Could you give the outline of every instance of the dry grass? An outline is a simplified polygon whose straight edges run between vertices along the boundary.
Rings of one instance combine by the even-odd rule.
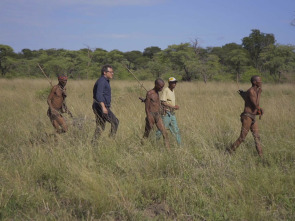
[[[294,150],[295,138],[294,130],[295,92],[294,85],[264,85],[261,101],[265,114],[259,124],[265,157],[261,160],[257,155],[251,133],[233,156],[224,155],[224,150],[238,137],[240,129],[239,116],[243,109],[243,101],[236,92],[237,88],[235,84],[227,83],[179,83],[176,90],[177,102],[180,107],[177,116],[182,135],[183,143],[182,149],[178,147],[173,137],[170,137],[172,148],[171,152],[166,151],[162,141],[157,143],[154,136],[142,146],[141,139],[144,129],[144,106],[137,98],[145,95],[145,91],[139,88],[136,82],[112,81],[113,109],[120,122],[116,141],[108,138],[109,124],[100,140],[98,146],[92,147],[91,140],[95,126],[94,115],[91,110],[93,81],[68,81],[68,105],[75,117],[74,120],[67,118],[70,128],[68,133],[57,137],[53,136],[54,131],[46,114],[47,108],[48,83],[44,80],[8,80],[0,79],[0,135],[0,219],[31,220],[164,220],[293,220],[295,216],[295,154]],[[152,82],[144,82],[145,88],[152,88]],[[241,89],[247,89],[250,85],[241,85]]]

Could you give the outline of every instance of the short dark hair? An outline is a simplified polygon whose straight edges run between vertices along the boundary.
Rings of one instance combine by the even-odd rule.
[[[252,85],[254,82],[255,80],[256,82],[257,78],[259,78],[261,77],[257,75],[253,75],[255,76],[252,76],[250,82],[251,80]]]
[[[162,80],[164,79],[158,78],[155,80],[155,85],[161,83],[166,83]]]
[[[103,73],[108,71],[108,68],[112,68],[113,70],[113,67],[111,65],[107,64],[103,66],[102,65],[101,71],[101,75],[103,75],[105,74]]]

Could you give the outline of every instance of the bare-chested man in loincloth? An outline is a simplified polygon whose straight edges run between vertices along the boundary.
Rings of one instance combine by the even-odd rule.
[[[244,141],[250,129],[252,132],[258,154],[262,157],[263,154],[260,139],[258,128],[258,124],[256,120],[256,115],[259,115],[259,120],[263,114],[263,109],[259,107],[260,96],[262,91],[262,82],[261,77],[257,76],[252,76],[251,79],[252,87],[250,88],[245,92],[240,90],[239,92],[240,94],[243,98],[245,102],[245,106],[244,111],[240,116],[241,118],[242,126],[240,136],[232,145],[231,148],[226,149],[230,153],[231,153],[237,149],[240,144]]]
[[[68,128],[65,120],[62,115],[62,113],[67,113],[72,117],[71,113],[67,108],[65,101],[67,95],[66,92],[67,76],[65,75],[59,75],[58,78],[59,83],[53,87],[48,97],[47,102],[49,106],[49,108],[47,112],[48,117],[49,117],[52,124],[56,130],[57,133],[62,133],[67,132]]]
[[[151,90],[147,92],[145,101],[146,121],[145,130],[143,138],[148,138],[150,132],[155,124],[159,130],[160,130],[163,135],[164,140],[166,148],[170,149],[167,132],[163,123],[161,116],[161,103],[159,95],[159,93],[163,88],[165,84],[163,80],[158,78],[155,82],[155,87]]]

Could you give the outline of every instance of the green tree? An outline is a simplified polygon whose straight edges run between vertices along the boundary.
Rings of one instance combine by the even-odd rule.
[[[236,81],[239,82],[241,75],[248,65],[249,65],[250,61],[249,55],[245,49],[239,48],[240,49],[235,49],[229,52],[227,57],[225,60],[232,68],[235,72],[236,76]]]
[[[261,33],[260,30],[254,29],[253,29],[251,34],[248,37],[244,37],[242,40],[242,44],[245,49],[249,51],[250,56],[253,62],[255,67],[258,68],[258,62],[259,56],[263,49],[268,46],[270,45],[274,45],[275,41],[275,38],[273,34],[269,34]]]
[[[109,53],[105,50],[100,48],[98,48],[94,50],[93,55],[93,62],[99,63],[99,65],[105,64],[108,63],[107,60],[107,53]]]
[[[238,49],[242,49],[242,46],[235,43],[230,43],[220,47],[216,47],[212,48],[211,53],[212,54],[214,54],[218,56],[222,65],[229,65],[228,60],[229,62],[229,58],[228,57],[232,51]]]
[[[270,45],[263,50],[260,57],[260,61],[266,71],[267,69],[269,73],[275,80],[281,81],[281,74],[284,72],[294,72],[295,64],[295,46],[281,45],[276,44],[278,45]]]
[[[145,63],[146,65],[148,61],[148,58],[143,56],[142,52],[134,50],[135,51],[126,52],[125,51],[124,56],[127,61],[127,68],[135,70],[144,67]]]
[[[150,46],[152,47],[148,47],[144,49],[143,56],[148,57],[150,59],[152,59],[156,53],[157,54],[159,52],[161,52],[161,48],[154,46]]]
[[[33,54],[31,50],[29,49],[22,49],[23,58],[29,59],[33,57]]]
[[[199,58],[197,68],[197,73],[199,73],[201,77],[202,76],[204,83],[208,83],[206,82],[214,77],[213,76],[217,74],[220,70],[220,65],[218,56],[213,54],[204,54]]]
[[[197,60],[196,55],[193,48],[189,43],[182,43],[184,44],[176,45],[172,45],[168,46],[168,48],[163,51],[164,55],[164,57],[170,61],[172,66],[172,69],[175,70],[182,72],[182,79],[185,81],[191,81],[192,79],[196,79],[197,75],[197,69],[196,71],[197,65]]]
[[[88,70],[89,59],[86,55],[78,51],[71,51],[67,50],[65,53],[61,54],[60,59],[63,60],[64,58],[65,65],[62,71],[67,73],[68,76],[74,78],[88,78],[89,73],[88,72],[89,68]]]
[[[0,45],[0,65],[1,75],[4,76],[5,76],[8,71],[13,67],[13,63],[14,63],[12,56],[13,57],[14,53],[13,49],[10,46],[6,45]]]
[[[123,61],[124,59],[124,53],[118,50],[113,50],[107,53],[107,63],[112,64],[117,63],[115,62],[119,63]]]
[[[158,53],[158,54],[154,56],[152,60],[149,61],[147,66],[149,70],[153,76],[153,77],[158,78],[162,77],[162,76],[167,70],[169,65],[166,63],[162,53]]]
[[[219,56],[213,53],[212,52],[214,48],[209,47],[205,49],[202,48],[198,46],[198,41],[196,40],[191,43],[191,48],[192,46],[195,56],[195,62],[192,63],[192,65],[196,71],[198,75],[202,77],[204,83],[208,83],[206,82],[211,79],[220,72],[221,66],[219,62],[220,59]]]
[[[87,48],[81,49],[79,50],[79,54],[83,60],[84,57],[84,61],[85,60],[87,64],[86,73],[86,79],[88,79],[90,74],[90,67],[93,61],[93,52],[88,45]]]

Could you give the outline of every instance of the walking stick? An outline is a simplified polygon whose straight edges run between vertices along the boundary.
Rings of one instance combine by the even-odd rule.
[[[135,78],[142,88],[144,88],[147,93],[148,91],[139,80],[131,71],[126,65],[122,63],[122,64],[129,72],[130,73],[131,73],[134,78]]]
[[[126,65],[122,63],[123,66],[127,69],[130,74],[131,72],[131,75],[135,78],[142,88],[144,88],[147,93],[149,91],[144,87],[143,83],[140,82],[138,78],[133,74],[135,73],[132,73],[132,72]],[[140,102],[145,102],[146,99],[141,97],[138,98],[142,101]]]
[[[52,88],[53,84],[52,86],[52,81],[51,79],[50,81],[48,77],[42,68],[39,63],[37,63],[38,67],[39,67],[43,74],[49,82]]]

